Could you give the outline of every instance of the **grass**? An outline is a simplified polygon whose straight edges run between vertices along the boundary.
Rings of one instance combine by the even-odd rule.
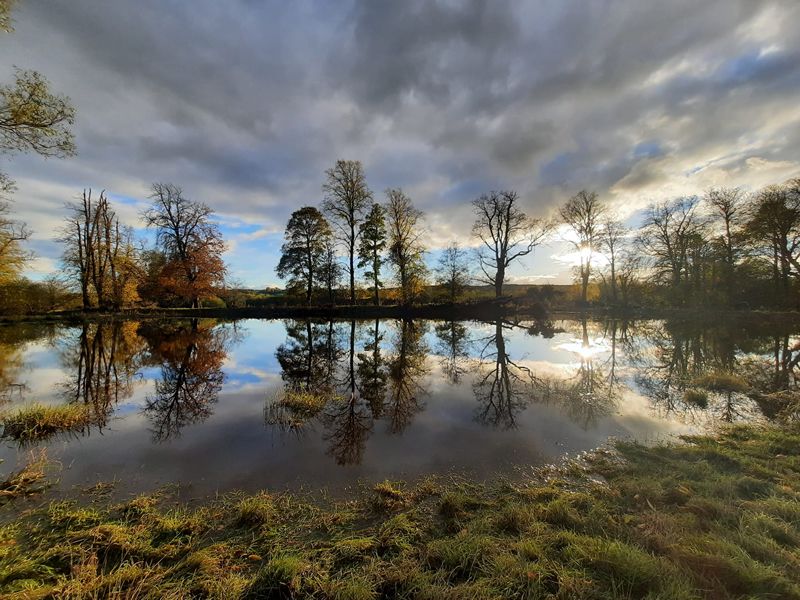
[[[45,405],[36,403],[25,406],[2,416],[3,431],[2,437],[9,438],[21,443],[27,443],[44,440],[58,433],[78,431],[91,423],[92,418],[90,412],[85,406],[77,404],[51,405]]]
[[[43,450],[38,452],[32,452],[30,459],[22,468],[9,474],[5,479],[0,480],[0,506],[20,497],[35,495],[44,492],[48,485],[46,479],[48,462],[46,452]]]
[[[686,437],[681,444],[650,446],[619,442],[613,451],[596,452],[582,462],[545,470],[523,484],[429,480],[413,487],[385,481],[354,499],[324,504],[284,494],[234,495],[189,509],[167,497],[141,496],[121,504],[54,502],[0,526],[0,596],[11,598],[334,598],[339,599],[424,598],[610,598],[800,598],[800,426],[734,426],[714,436]]]

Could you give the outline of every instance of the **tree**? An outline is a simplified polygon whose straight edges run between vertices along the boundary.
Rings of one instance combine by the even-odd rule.
[[[372,207],[360,227],[359,231],[360,243],[358,253],[358,267],[368,269],[364,274],[365,278],[371,280],[374,296],[374,302],[376,306],[380,304],[379,289],[384,285],[380,279],[380,273],[383,262],[383,254],[387,241],[387,236],[385,219],[386,211],[379,203],[373,203]]]
[[[696,259],[700,258],[697,242],[703,240],[704,221],[697,214],[698,199],[694,196],[651,205],[648,209],[637,239],[637,244],[644,257],[649,261],[652,271],[652,277],[655,282],[668,285],[675,298],[685,299],[691,290],[692,279]]]
[[[576,250],[579,256],[579,277],[581,285],[581,301],[586,304],[588,285],[591,274],[594,255],[600,244],[601,221],[606,211],[598,196],[595,192],[589,192],[582,190],[568,200],[559,212],[562,222],[569,227],[575,237],[569,240]]]
[[[473,235],[477,237],[481,245],[478,251],[479,266],[483,275],[483,281],[494,287],[496,298],[501,296],[507,268],[515,261],[531,253],[542,241],[550,230],[549,224],[541,220],[529,217],[517,207],[518,195],[513,191],[493,191],[473,201],[473,209],[477,216],[473,229]]]
[[[290,285],[304,288],[306,292],[306,303],[310,305],[315,283],[323,268],[323,259],[327,244],[332,234],[330,226],[325,218],[316,208],[308,206],[293,212],[288,222],[285,233],[285,242],[281,249],[282,254],[276,271],[279,277],[289,279]]]
[[[742,219],[745,200],[745,196],[740,188],[711,188],[705,195],[705,201],[712,211],[712,222],[719,230],[719,234],[716,239],[717,245],[720,249],[720,255],[722,266],[722,284],[728,302],[732,301],[735,291],[735,271],[736,265],[743,251]]]
[[[350,283],[350,303],[355,305],[355,259],[359,225],[372,198],[372,194],[367,185],[362,166],[360,161],[338,160],[333,168],[326,170],[326,181],[322,187],[325,196],[322,207],[335,226],[338,240],[347,248],[349,261],[348,268]]]
[[[138,298],[136,290],[140,272],[137,253],[133,241],[133,230],[121,224],[103,191],[95,201],[90,190],[84,190],[80,201],[66,205],[70,213],[59,240],[65,247],[62,259],[67,272],[78,279],[84,309],[94,307],[118,309]]]
[[[420,240],[422,231],[420,221],[424,214],[414,207],[412,201],[400,188],[386,190],[387,200],[388,234],[389,248],[389,260],[396,270],[396,279],[400,289],[400,300],[403,305],[412,304],[422,289],[426,274],[424,259],[425,250]]]
[[[463,292],[464,288],[470,283],[470,268],[468,262],[468,253],[455,242],[454,242],[444,250],[439,260],[436,272],[438,283],[446,288],[450,301],[455,302]]]
[[[31,257],[30,253],[25,250],[22,243],[30,237],[30,231],[25,224],[15,220],[11,216],[10,204],[7,200],[8,196],[14,189],[14,184],[4,173],[0,172],[0,284],[6,283],[19,277],[25,265]]]
[[[10,32],[13,31],[13,27],[11,15],[12,8],[13,8],[16,0],[0,0],[0,31]]]
[[[46,157],[63,157],[75,155],[74,137],[70,129],[74,122],[75,111],[67,97],[51,93],[48,81],[39,72],[17,69],[14,84],[0,86],[0,149],[5,151],[26,152],[33,152]]]
[[[628,234],[628,229],[618,220],[609,217],[603,221],[600,227],[599,236],[599,242],[600,246],[604,251],[609,264],[609,278],[612,303],[616,304],[618,300],[618,291],[617,268],[619,261],[620,253],[625,239]]]
[[[335,241],[332,235],[326,238],[321,259],[321,266],[319,275],[319,279],[327,291],[328,295],[328,300],[331,304],[335,304],[335,290],[339,285],[343,272],[342,267],[337,255]]]
[[[772,267],[773,281],[777,291],[784,295],[788,292],[791,278],[800,276],[800,179],[795,179],[782,186],[770,186],[762,190],[756,195],[746,229],[759,251],[769,257]]]
[[[207,205],[185,198],[180,187],[167,183],[155,183],[152,187],[151,199],[153,204],[142,216],[147,226],[155,228],[157,244],[164,254],[166,261],[159,278],[160,283],[166,291],[181,300],[189,303],[192,308],[198,308],[201,300],[212,295],[215,288],[224,284],[226,269],[222,256],[225,246],[219,227],[212,220],[214,213]]]

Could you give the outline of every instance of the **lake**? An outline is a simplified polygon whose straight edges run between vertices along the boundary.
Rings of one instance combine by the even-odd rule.
[[[601,446],[611,437],[653,441],[731,421],[773,418],[766,396],[726,390],[705,382],[703,375],[731,371],[765,393],[796,385],[796,326],[737,323],[727,326],[661,321],[590,321],[520,322],[247,320],[230,322],[208,320],[120,321],[71,326],[20,324],[0,326],[0,402],[6,411],[31,403],[83,403],[90,407],[93,423],[78,433],[61,434],[32,446],[3,437],[0,455],[6,472],[25,461],[32,449],[45,448],[49,459],[60,462],[58,489],[62,491],[112,481],[117,495],[145,492],[174,483],[187,495],[200,497],[235,489],[320,490],[338,493],[360,483],[455,473],[479,479],[518,475],[520,471]]]

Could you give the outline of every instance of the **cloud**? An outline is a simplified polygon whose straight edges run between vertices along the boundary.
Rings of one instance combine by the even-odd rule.
[[[124,220],[134,226],[154,180],[180,183],[188,196],[215,207],[231,243],[227,260],[248,285],[273,284],[282,229],[292,210],[320,202],[323,173],[337,158],[361,159],[377,199],[387,187],[403,186],[427,216],[427,239],[435,250],[455,239],[468,246],[472,217],[469,201],[488,189],[516,189],[526,210],[543,217],[580,188],[595,189],[627,216],[653,200],[701,191],[708,185],[740,185],[751,189],[800,174],[800,40],[794,30],[800,6],[792,0],[666,0],[655,5],[627,0],[581,3],[520,3],[509,0],[425,1],[354,0],[335,4],[314,0],[277,4],[253,0],[134,3],[28,0],[16,9],[16,33],[0,36],[0,80],[9,80],[12,65],[40,70],[76,104],[78,157],[57,162],[32,156],[1,157],[1,167],[17,179],[16,209],[36,232],[34,243],[43,259],[56,260],[60,249],[53,243],[63,204],[86,187],[108,190]],[[541,252],[513,274],[520,277],[557,268]],[[568,268],[556,275],[567,281]]]

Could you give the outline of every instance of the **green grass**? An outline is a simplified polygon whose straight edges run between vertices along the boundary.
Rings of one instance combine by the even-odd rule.
[[[51,405],[37,404],[25,405],[15,411],[3,415],[0,419],[3,425],[2,437],[9,438],[21,443],[28,443],[46,439],[58,433],[76,431],[81,429],[91,423],[91,413],[85,406],[77,404]]]
[[[234,495],[189,509],[168,497],[140,496],[122,504],[54,502],[0,526],[0,596],[11,598],[338,598],[343,599],[412,598],[631,598],[800,598],[800,427],[795,425],[763,427],[736,426],[713,436],[687,437],[682,443],[649,447],[633,443],[618,443],[614,451],[597,452],[581,463],[545,470],[526,482],[483,485],[461,481],[426,481],[415,486],[385,482],[353,499],[329,503],[314,502],[285,494]]]

